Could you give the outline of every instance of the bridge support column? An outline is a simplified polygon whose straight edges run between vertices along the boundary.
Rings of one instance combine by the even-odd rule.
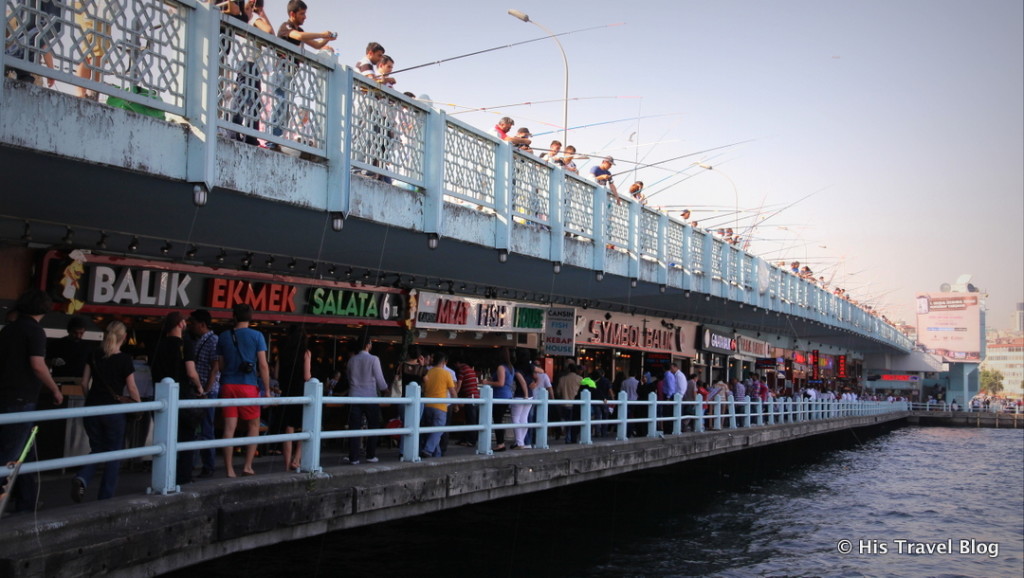
[[[155,455],[153,459],[151,485],[147,493],[158,493],[164,495],[180,492],[180,488],[176,484],[176,474],[178,415],[179,384],[169,378],[165,378],[156,384],[155,399],[163,403],[164,407],[154,413],[153,444],[163,448],[162,452]]]
[[[410,398],[410,402],[405,406],[404,417],[404,426],[411,431],[402,437],[401,446],[401,460],[409,462],[420,462],[419,449],[421,402],[421,387],[417,382],[411,382],[406,389],[406,397]]]
[[[320,435],[322,431],[323,401],[323,385],[318,379],[312,378],[304,384],[304,396],[311,397],[311,402],[303,407],[303,430],[310,433],[311,437],[302,449],[300,471],[311,473],[322,473],[320,458]]]
[[[624,391],[620,391],[618,396],[617,417],[618,420],[616,438],[617,441],[624,441],[628,439],[628,431],[629,427],[628,420],[628,394]]]
[[[682,398],[681,394],[677,393],[673,397],[673,414],[672,431],[673,435],[682,435]]]
[[[538,427],[535,431],[534,440],[534,447],[540,449],[549,449],[548,437],[549,423],[549,412],[550,404],[547,390],[542,388],[537,388],[535,395],[535,399],[541,402],[537,407],[536,420]]]
[[[657,418],[657,412],[658,408],[657,403],[657,396],[654,392],[650,392],[648,398],[648,430],[647,437],[651,438],[658,437]]]
[[[581,393],[581,400],[583,404],[581,408],[581,415],[583,423],[580,429],[580,434],[579,443],[583,445],[592,445],[592,416],[593,406],[591,400],[591,393],[588,387]]]
[[[704,432],[704,419],[703,421],[704,413],[703,398],[701,394],[697,394],[696,397],[695,413],[696,417],[695,426],[695,432],[700,433]]]
[[[482,427],[478,439],[476,453],[482,455],[492,455],[491,442],[491,438],[493,431],[493,387],[485,385],[480,387],[480,395],[484,402],[480,408],[479,417],[479,423]]]

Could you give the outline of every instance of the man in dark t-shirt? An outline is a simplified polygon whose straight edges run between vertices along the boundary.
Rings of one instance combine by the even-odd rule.
[[[203,389],[195,367],[194,348],[185,342],[183,336],[186,325],[186,317],[179,312],[172,312],[165,316],[162,327],[162,335],[152,356],[151,369],[154,384],[165,378],[170,378],[179,384],[179,399],[194,399],[202,395]],[[178,442],[194,441],[201,419],[202,409],[187,409],[179,411],[178,428]],[[178,451],[176,484],[191,483],[195,451]]]
[[[30,290],[18,298],[15,308],[18,316],[0,329],[0,414],[34,411],[42,388],[46,387],[51,393],[56,405],[60,405],[64,400],[59,388],[50,375],[45,363],[46,347],[45,333],[39,322],[52,307],[52,299],[43,290]],[[7,464],[19,458],[34,423],[0,424],[0,464]],[[19,476],[17,485],[13,490],[15,511],[32,509],[36,493],[38,474]]]

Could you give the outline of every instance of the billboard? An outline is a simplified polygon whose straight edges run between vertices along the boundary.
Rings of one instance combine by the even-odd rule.
[[[917,341],[926,351],[941,356],[945,362],[980,363],[981,336],[980,331],[981,320],[980,293],[919,293],[916,297],[917,325]]]

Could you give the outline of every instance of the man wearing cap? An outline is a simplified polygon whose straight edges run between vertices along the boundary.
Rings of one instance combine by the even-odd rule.
[[[205,396],[209,398],[217,398],[219,394],[219,373],[212,371],[213,366],[217,359],[217,349],[218,337],[212,329],[212,319],[208,310],[200,309],[192,312],[189,318],[189,332],[194,341],[195,360],[196,368],[201,383],[204,387]],[[215,439],[215,408],[208,408],[203,410],[203,415],[201,424],[200,439],[205,440]],[[200,450],[202,469],[199,477],[206,478],[212,476],[215,468],[215,452],[213,448]]]
[[[598,184],[606,187],[617,195],[617,189],[613,181],[613,176],[609,170],[614,164],[614,160],[611,156],[607,156],[602,159],[600,164],[590,169],[591,175]]]
[[[515,125],[514,120],[509,117],[502,117],[494,127],[494,134],[500,139],[509,143],[514,146],[518,147],[525,146],[529,147],[532,142],[527,128],[527,136],[511,136],[507,133]]]

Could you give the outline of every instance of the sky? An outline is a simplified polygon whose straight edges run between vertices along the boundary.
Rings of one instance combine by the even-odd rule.
[[[989,328],[1010,329],[1014,303],[1024,302],[1024,4],[1019,0],[851,0],[705,1],[676,0],[551,2],[512,0],[515,4],[457,0],[438,2],[393,0],[372,12],[353,2],[308,0],[307,31],[336,30],[340,38],[332,43],[342,64],[355,64],[369,41],[381,42],[400,70],[490,48],[502,49],[396,74],[398,90],[429,96],[437,107],[472,125],[487,130],[504,114],[532,130],[536,146],[562,136],[564,69],[559,49],[541,28],[506,14],[516,8],[555,33],[578,31],[559,37],[569,65],[569,140],[580,152],[615,156],[620,187],[638,179],[646,182],[650,203],[674,214],[688,207],[703,228],[733,227],[750,239],[749,251],[773,262],[796,260],[893,319],[913,322],[914,294],[935,291],[966,273],[987,296]],[[267,12],[275,28],[286,18],[285,0],[266,0]]]

